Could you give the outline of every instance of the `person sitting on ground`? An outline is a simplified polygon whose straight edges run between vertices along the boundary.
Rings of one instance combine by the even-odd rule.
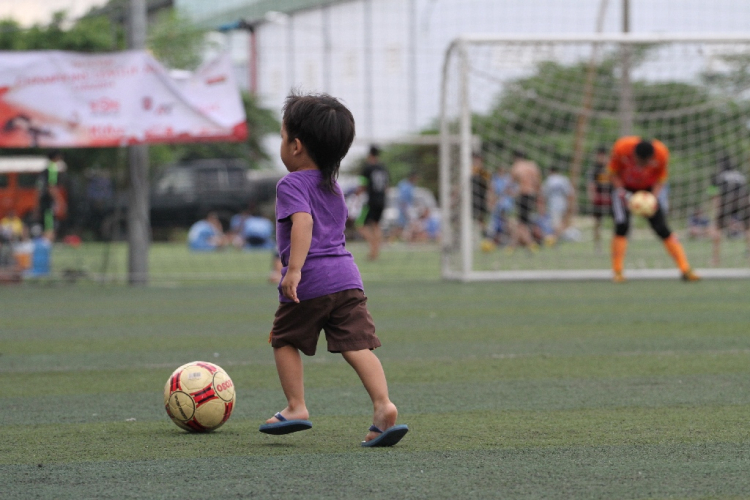
[[[0,230],[7,235],[8,239],[12,242],[21,240],[24,233],[24,224],[20,217],[18,217],[14,209],[11,208],[7,213],[0,221]]]
[[[255,207],[251,207],[249,213],[251,214],[243,220],[240,234],[243,242],[243,248],[253,250],[264,249],[266,250],[275,248],[275,242],[273,236],[274,230],[274,226],[272,221],[262,216]]]
[[[571,214],[575,200],[573,187],[568,177],[562,174],[556,165],[552,165],[549,170],[549,174],[542,184],[542,192],[545,198],[546,215],[552,231],[545,239],[545,243],[551,246],[560,240],[563,233],[569,226]]]
[[[710,220],[703,212],[702,207],[696,207],[688,219],[688,237],[691,239],[698,239],[710,236]]]
[[[224,234],[220,220],[215,212],[209,212],[205,218],[198,221],[193,224],[188,233],[188,245],[190,250],[197,251],[212,251],[223,248],[226,244],[227,240]]]

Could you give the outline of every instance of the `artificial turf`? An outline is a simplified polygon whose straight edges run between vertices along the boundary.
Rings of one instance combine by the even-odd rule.
[[[307,398],[314,430],[276,438],[258,433],[257,426],[285,404],[266,339],[277,300],[272,286],[261,283],[159,287],[42,284],[0,287],[0,345],[0,469],[4,498],[455,498],[750,498],[750,281],[633,281],[621,286],[603,282],[451,283],[419,278],[365,282],[370,307],[384,345],[377,351],[389,379],[391,394],[411,432],[391,449],[364,449],[358,446],[371,420],[369,400],[352,369],[321,342],[317,356],[305,359]],[[162,389],[171,371],[181,364],[200,358],[225,367],[238,388],[235,412],[222,428],[208,435],[187,434],[170,422],[163,408]]]

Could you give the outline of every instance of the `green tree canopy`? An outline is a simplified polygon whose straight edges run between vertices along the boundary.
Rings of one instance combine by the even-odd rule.
[[[35,25],[27,29],[21,27],[19,23],[11,19],[0,20],[0,50],[61,50],[90,53],[116,51],[125,49],[124,2],[120,0],[111,0],[106,6],[93,10],[83,18],[70,22],[65,12],[57,12],[48,25]],[[220,142],[189,144],[160,144],[149,147],[151,165],[155,167],[185,159],[206,158],[244,158],[252,168],[262,168],[268,164],[270,158],[262,143],[263,135],[277,132],[280,126],[274,113],[261,107],[254,96],[243,95],[243,100],[245,107],[249,136],[246,141],[238,143]],[[200,63],[205,46],[206,31],[196,27],[170,9],[165,9],[148,28],[148,47],[159,61],[169,68],[194,70]],[[88,168],[98,168],[123,172],[125,155],[117,148],[78,148],[65,151],[66,160],[73,172],[82,171]],[[0,151],[0,155],[25,154],[46,154],[44,150],[23,150],[5,149]]]

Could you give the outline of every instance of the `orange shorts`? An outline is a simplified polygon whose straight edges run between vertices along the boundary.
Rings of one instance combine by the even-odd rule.
[[[382,346],[375,332],[374,322],[366,306],[367,299],[362,290],[351,289],[295,303],[291,302],[280,303],[275,316],[269,341],[274,348],[292,346],[309,356],[314,356],[321,330],[325,331],[328,351],[334,353],[376,348]]]

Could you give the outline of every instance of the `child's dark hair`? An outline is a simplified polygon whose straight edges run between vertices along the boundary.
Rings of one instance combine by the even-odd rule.
[[[326,94],[316,94],[302,95],[292,92],[286,99],[282,109],[284,126],[289,140],[299,139],[304,146],[309,156],[323,174],[323,184],[330,192],[335,192],[335,181],[338,176],[341,161],[348,151],[355,137],[355,123],[352,113],[338,99]]]

